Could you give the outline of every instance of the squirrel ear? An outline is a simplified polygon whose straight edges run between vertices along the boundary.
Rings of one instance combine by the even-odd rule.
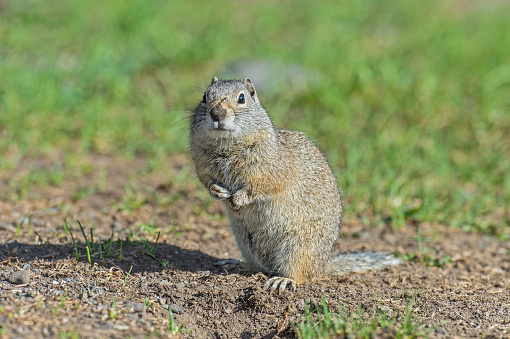
[[[243,79],[243,82],[245,86],[254,100],[258,103],[259,102],[255,88],[250,78],[249,79],[248,77]]]
[[[217,78],[216,76],[212,78],[211,84],[215,83],[215,82],[219,81],[218,76]]]

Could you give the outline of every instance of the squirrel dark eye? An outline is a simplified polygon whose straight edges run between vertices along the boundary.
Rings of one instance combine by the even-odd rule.
[[[205,93],[202,99],[202,103],[206,103],[206,96]]]
[[[243,93],[241,93],[238,98],[238,103],[240,104],[244,104],[245,102],[245,98]]]

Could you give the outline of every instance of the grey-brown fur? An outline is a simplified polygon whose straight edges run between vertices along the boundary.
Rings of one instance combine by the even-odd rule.
[[[214,78],[204,95],[205,102],[200,103],[196,109],[191,123],[190,148],[197,175],[213,197],[224,202],[233,232],[244,258],[254,269],[277,276],[268,281],[265,287],[285,289],[288,283],[292,289],[298,284],[318,276],[327,271],[341,271],[341,269],[325,268],[326,264],[331,255],[334,243],[338,240],[342,209],[341,196],[334,176],[323,154],[303,133],[275,128],[265,110],[260,104],[255,88],[249,78],[242,81],[225,81]]]

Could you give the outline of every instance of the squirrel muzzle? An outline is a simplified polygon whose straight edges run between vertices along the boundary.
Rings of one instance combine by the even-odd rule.
[[[219,101],[215,103],[213,103],[213,107],[209,110],[209,114],[212,120],[213,124],[213,128],[218,129],[225,129],[225,119],[229,114],[229,109],[228,104],[227,104],[225,99],[221,100],[217,100]]]

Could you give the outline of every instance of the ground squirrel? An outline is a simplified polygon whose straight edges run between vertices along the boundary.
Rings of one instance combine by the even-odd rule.
[[[275,128],[269,116],[260,103],[254,85],[248,77],[243,80],[220,80],[215,76],[191,118],[190,149],[197,175],[212,197],[224,202],[233,232],[246,263],[252,268],[274,276],[266,282],[265,287],[272,290],[296,289],[296,285],[326,273],[342,273],[396,265],[399,261],[395,257],[381,253],[364,253],[333,256],[333,245],[338,240],[342,211],[341,194],[334,175],[323,154],[304,133]],[[219,264],[230,264],[233,260],[222,260]]]

